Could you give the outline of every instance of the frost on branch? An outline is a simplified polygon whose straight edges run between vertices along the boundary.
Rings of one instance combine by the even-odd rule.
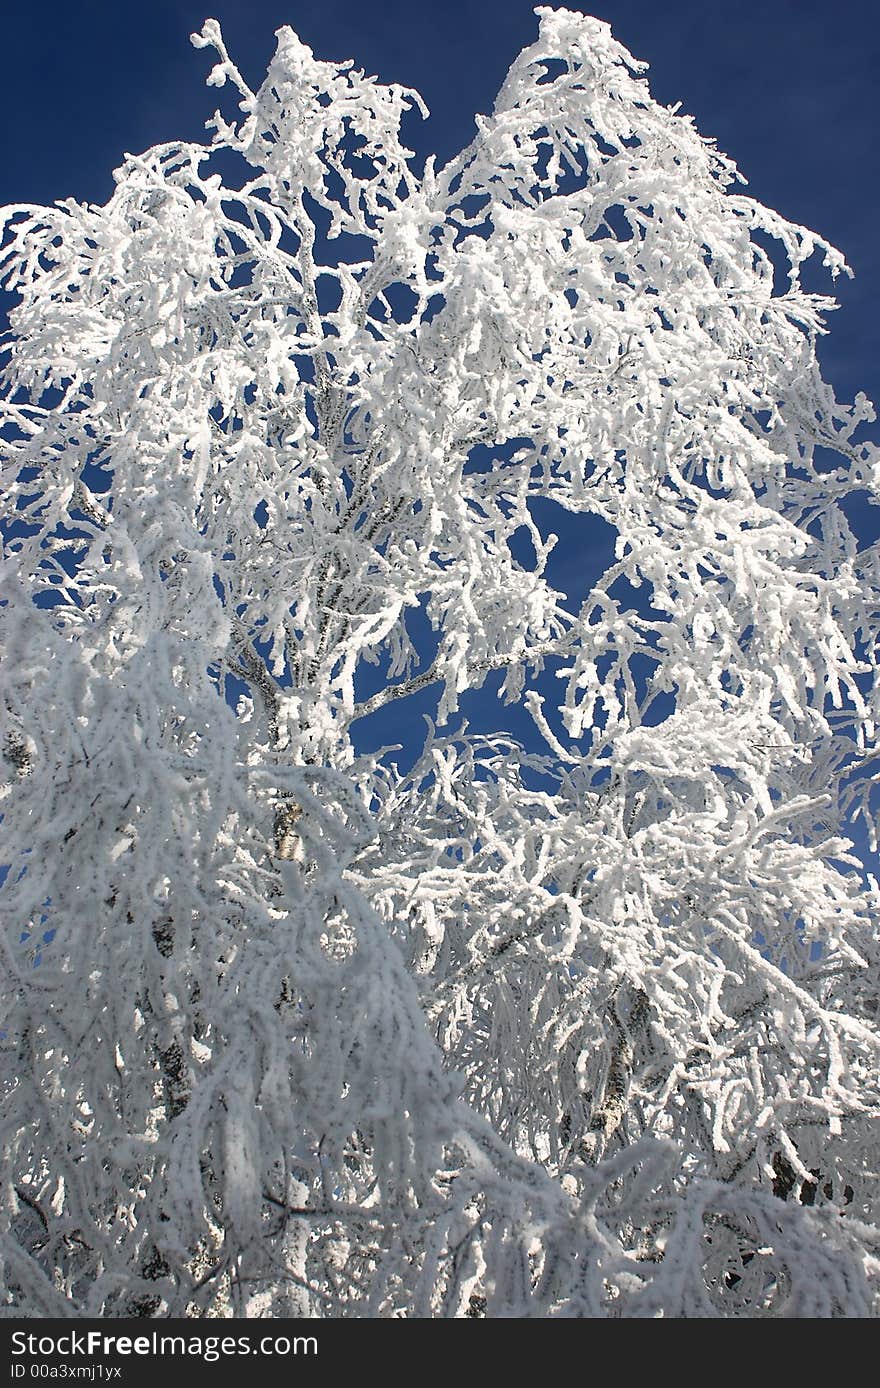
[[[209,145],[165,145],[126,159],[108,205],[13,206],[3,212],[5,285],[19,296],[3,361],[2,767],[3,771],[2,1284],[7,1314],[409,1316],[862,1316],[876,1309],[878,974],[875,908],[851,840],[858,819],[873,837],[878,551],[856,542],[843,503],[877,491],[877,452],[857,436],[871,406],[839,404],[820,376],[815,347],[833,302],[802,287],[801,266],[817,254],[833,276],[847,268],[836,250],[746,197],[733,166],[681,116],[652,102],[640,66],[596,19],[541,8],[539,40],[518,57],[472,144],[443,169],[419,168],[399,133],[418,96],[316,57],[286,28],[262,87],[251,91],[211,20],[193,41],[218,53],[208,82],[233,98]],[[612,527],[615,561],[577,603],[557,584],[548,514]],[[521,708],[533,727],[525,743],[469,731],[460,709],[481,688]],[[367,755],[369,718],[394,705],[405,748]],[[423,741],[413,748],[415,695],[434,700]]]

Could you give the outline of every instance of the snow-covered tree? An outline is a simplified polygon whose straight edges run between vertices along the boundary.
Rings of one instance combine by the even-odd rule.
[[[680,114],[651,100],[642,68],[597,20],[541,8],[539,39],[518,57],[472,144],[443,168],[418,167],[399,130],[417,95],[315,56],[285,27],[264,84],[252,92],[211,20],[193,42],[218,54],[208,82],[238,97],[208,144],[166,144],[125,160],[108,204],[6,208],[2,266],[17,300],[3,362],[2,748],[5,761],[0,1106],[4,1314],[404,1316],[868,1316],[877,1305],[878,958],[873,890],[851,843],[876,776],[878,549],[859,545],[846,516],[850,497],[879,490],[878,452],[857,440],[869,403],[838,404],[815,359],[830,300],[801,287],[803,263],[847,270],[837,250],[747,197],[734,166]],[[616,536],[615,562],[577,602],[554,581],[552,518]],[[403,746],[370,753],[369,719],[396,701]],[[464,716],[475,691],[502,698],[497,734],[470,732]],[[521,745],[502,727],[518,708],[532,721]],[[414,746],[413,696],[435,700]]]

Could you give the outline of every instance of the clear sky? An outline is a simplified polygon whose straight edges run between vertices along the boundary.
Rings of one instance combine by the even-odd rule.
[[[274,47],[273,30],[289,23],[321,58],[352,58],[373,74],[420,89],[433,113],[425,128],[415,118],[409,135],[419,151],[448,157],[471,138],[474,112],[488,110],[511,59],[537,32],[530,0],[319,0],[128,0],[5,0],[0,10],[5,149],[0,171],[0,201],[48,201],[67,196],[103,203],[111,192],[110,173],[126,151],[136,152],[162,140],[199,137],[219,94],[203,85],[209,57],[189,46],[188,36],[210,13],[221,21],[230,49],[252,82],[258,82]],[[827,236],[845,253],[858,278],[838,289],[844,310],[836,316],[823,355],[827,373],[844,397],[859,388],[880,398],[875,329],[880,302],[880,242],[875,227],[880,199],[880,122],[877,115],[877,74],[880,57],[880,5],[874,0],[599,0],[574,7],[603,17],[636,56],[649,61],[653,95],[668,103],[680,101],[748,177],[752,193],[788,217]]]
[[[321,58],[350,58],[382,79],[417,87],[432,110],[426,126],[413,117],[407,136],[420,155],[435,151],[443,162],[471,139],[474,113],[488,111],[513,56],[535,37],[537,23],[530,0],[351,0],[129,0],[5,0],[0,11],[0,71],[3,79],[5,152],[0,168],[0,202],[45,202],[64,197],[103,203],[112,191],[111,171],[124,155],[173,138],[199,139],[220,94],[203,86],[212,58],[189,45],[188,36],[210,14],[220,20],[232,55],[253,85],[258,84],[273,50],[275,28],[290,23]],[[880,4],[875,0],[599,0],[570,6],[604,18],[636,57],[649,61],[652,93],[664,103],[680,102],[748,178],[752,194],[789,218],[823,234],[843,251],[857,275],[835,289],[843,306],[821,351],[826,374],[844,401],[860,389],[880,400],[875,331],[880,307],[880,243],[875,226],[880,199],[877,76],[880,53]],[[864,536],[877,531],[867,510],[858,519]]]

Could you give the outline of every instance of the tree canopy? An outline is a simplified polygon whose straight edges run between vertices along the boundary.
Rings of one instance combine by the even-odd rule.
[[[538,40],[518,57],[470,146],[443,168],[417,167],[400,134],[418,94],[316,57],[287,27],[261,87],[252,91],[210,19],[192,42],[217,54],[208,82],[234,94],[207,144],[166,144],[125,160],[108,204],[6,207],[0,266],[17,299],[2,362],[4,856],[0,1081],[2,1283],[6,1314],[519,1317],[866,1316],[876,1311],[878,968],[875,889],[852,845],[857,820],[875,847],[878,551],[853,534],[847,505],[878,490],[878,449],[859,440],[871,405],[837,403],[815,355],[833,301],[802,284],[803,266],[848,271],[838,250],[747,197],[734,165],[681,114],[652,100],[640,65],[596,19],[542,7]],[[601,523],[615,546],[607,572],[576,602],[554,577],[554,516],[589,543]],[[474,690],[494,692],[531,732],[472,731],[461,709]],[[409,708],[424,696],[431,708],[416,742]],[[369,719],[401,735],[375,750]]]

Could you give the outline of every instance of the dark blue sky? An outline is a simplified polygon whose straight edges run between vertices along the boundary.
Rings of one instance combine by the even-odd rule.
[[[443,162],[471,139],[474,112],[487,112],[514,54],[535,38],[537,23],[530,0],[384,0],[325,0],[307,5],[301,0],[65,0],[5,0],[2,9],[2,70],[7,153],[0,168],[0,202],[45,202],[66,196],[103,203],[112,191],[111,171],[124,155],[173,138],[199,139],[220,95],[203,84],[213,59],[190,46],[188,36],[210,14],[221,21],[230,51],[253,85],[260,83],[280,24],[291,24],[321,58],[353,59],[379,78],[417,87],[433,112],[425,127],[414,117],[407,136],[420,155],[435,151]],[[821,353],[827,375],[844,401],[860,389],[880,400],[876,345],[880,289],[877,223],[880,128],[876,113],[880,7],[875,0],[598,0],[579,7],[609,21],[617,37],[650,66],[651,91],[663,103],[679,102],[747,175],[751,193],[788,217],[821,233],[842,249],[857,275],[837,286],[842,305]],[[865,537],[869,529],[866,511],[859,523]]]
[[[103,203],[111,192],[110,173],[124,154],[173,138],[198,138],[219,94],[203,86],[209,59],[187,42],[209,12],[221,21],[230,49],[251,82],[258,82],[273,48],[273,30],[288,22],[321,57],[350,58],[381,77],[419,88],[433,114],[424,130],[415,120],[410,134],[419,151],[448,157],[470,138],[474,111],[487,111],[514,53],[534,38],[537,24],[529,0],[383,0],[322,0],[317,5],[294,0],[89,0],[6,0],[2,7],[2,70],[6,151],[0,172],[0,201],[48,201],[67,196]],[[649,61],[652,91],[663,102],[681,101],[703,133],[714,136],[748,178],[752,193],[787,216],[824,234],[845,253],[858,277],[838,290],[843,304],[823,353],[827,372],[843,397],[862,387],[875,399],[880,395],[874,331],[880,295],[877,221],[880,125],[876,114],[880,8],[875,0],[597,0],[580,8],[604,18],[636,56]]]

